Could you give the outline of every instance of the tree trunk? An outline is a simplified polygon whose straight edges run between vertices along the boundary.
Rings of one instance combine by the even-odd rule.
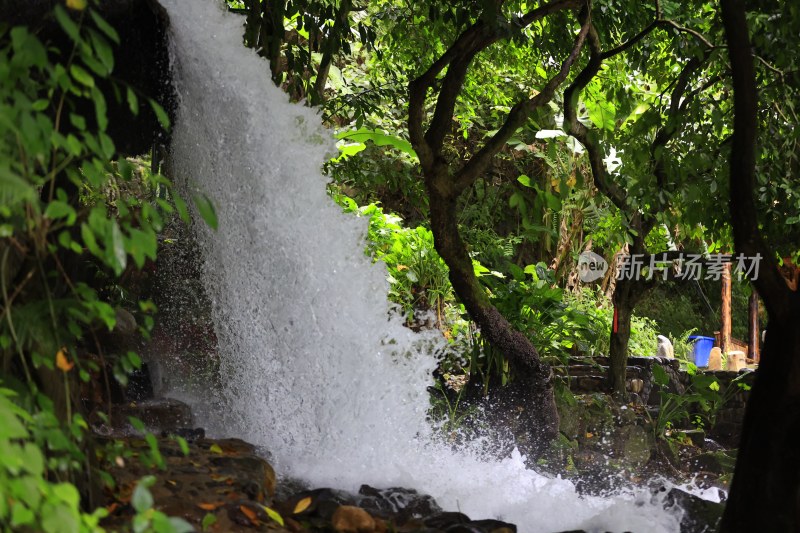
[[[528,452],[536,456],[542,452],[558,431],[558,415],[555,404],[552,380],[552,372],[549,366],[541,361],[535,348],[523,334],[515,330],[511,325],[491,303],[485,290],[474,273],[472,261],[460,236],[457,223],[457,196],[444,194],[433,184],[434,180],[430,179],[425,181],[429,192],[431,225],[436,249],[449,268],[449,277],[455,292],[458,296],[486,339],[507,358],[515,377],[511,384],[495,392],[495,407],[502,412],[501,416],[517,438],[524,431]]]
[[[631,331],[631,321],[634,308],[642,297],[653,285],[652,280],[635,279],[638,275],[631,279],[626,278],[617,280],[612,299],[615,311],[610,337],[608,380],[609,387],[613,395],[621,400],[627,399],[626,374],[628,347]],[[644,242],[636,242],[631,248],[631,254],[642,254],[644,247]],[[639,235],[644,235],[641,230]]]
[[[614,298],[614,315],[610,339],[608,382],[609,387],[613,394],[620,399],[627,398],[626,378],[627,356],[628,345],[630,336],[631,319],[633,307],[628,297],[617,297],[623,287],[618,283]]]
[[[752,280],[763,300],[769,316],[765,346],[746,408],[743,430],[732,484],[720,530],[726,532],[774,531],[787,532],[800,530],[800,392],[800,328],[796,327],[800,311],[800,294],[790,288],[779,272],[774,252],[768,248],[760,233],[757,208],[753,196],[756,185],[755,173],[758,136],[758,95],[745,6],[741,0],[722,0],[721,7],[732,77],[734,100],[734,123],[730,154],[730,209],[736,252],[750,257],[761,256],[760,274]]]
[[[754,384],[748,400],[735,471],[721,527],[722,532],[740,532],[765,531],[784,532],[797,531],[800,526],[800,416],[800,330],[795,322],[784,323],[771,320],[768,327],[764,350]],[[800,299],[795,293],[793,309],[789,316],[800,317]]]

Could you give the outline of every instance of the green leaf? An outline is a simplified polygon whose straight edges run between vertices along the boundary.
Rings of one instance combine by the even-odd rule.
[[[37,445],[32,442],[26,442],[23,447],[22,451],[23,455],[25,469],[31,474],[38,477],[43,475],[44,469],[44,458],[40,449]]]
[[[70,123],[77,129],[82,131],[86,129],[86,122],[84,117],[80,115],[73,113],[69,114]]]
[[[17,501],[16,503],[12,505],[11,520],[10,524],[12,528],[16,528],[22,526],[33,523],[35,519],[35,513]]]
[[[652,367],[653,375],[653,379],[656,384],[662,387],[667,386],[669,382],[669,378],[666,372],[663,367],[659,364],[653,364]]]
[[[106,70],[106,75],[112,71],[114,67],[114,57],[112,48],[109,44],[101,35],[94,31],[90,31],[91,40],[97,56],[100,62]]]
[[[107,110],[107,106],[105,98],[102,92],[96,87],[92,87],[92,96],[95,106],[95,110],[98,126],[102,131],[106,130],[108,125]]]
[[[17,204],[23,202],[34,202],[37,197],[36,191],[29,183],[6,168],[2,168],[2,163],[0,163],[0,206],[13,207]]]
[[[365,143],[369,140],[379,146],[390,146],[399,150],[415,158],[417,155],[410,142],[396,136],[390,135],[378,130],[373,130],[362,128],[355,131],[342,132],[336,135],[336,138],[345,140],[354,143]]]
[[[210,227],[214,230],[218,230],[218,219],[213,205],[209,198],[205,194],[194,195],[194,202],[200,215],[209,227]]]
[[[22,423],[11,411],[6,409],[6,407],[10,402],[4,399],[0,401],[0,440],[23,439],[28,437],[28,431]]]
[[[592,102],[587,100],[586,105],[589,112],[589,117],[592,122],[597,128],[613,131],[615,126],[615,120],[616,110],[614,106],[611,102],[606,101]]]
[[[186,439],[180,436],[175,436],[174,438],[178,444],[184,456],[188,456],[190,453],[190,449]]]
[[[111,224],[111,244],[110,248],[111,252],[111,257],[113,258],[112,265],[116,274],[119,275],[124,271],[127,264],[127,255],[124,241],[122,233],[115,219]]]
[[[204,532],[210,527],[217,522],[216,514],[211,513],[207,513],[203,518],[201,523],[201,527]]]
[[[95,87],[94,77],[84,69],[77,65],[74,64],[70,66],[70,72],[75,80],[84,85],[91,88]]]
[[[59,200],[54,200],[49,203],[44,213],[45,216],[51,219],[67,218],[66,224],[70,226],[75,223],[77,216],[75,209],[67,203]]]
[[[127,100],[131,113],[135,116],[137,116],[139,112],[139,108],[138,99],[133,89],[129,86],[127,89]]]
[[[56,3],[54,10],[54,14],[60,26],[73,41],[80,41],[80,32],[78,27],[60,3]]]
[[[89,12],[96,26],[108,37],[116,44],[120,44],[120,39],[118,34],[114,28],[109,24],[93,9],[89,11]]]
[[[190,219],[189,213],[185,201],[179,195],[175,194],[173,196],[173,201],[175,206],[182,221],[188,223]]]
[[[153,99],[148,99],[150,105],[156,115],[159,122],[163,129],[168,131],[170,128],[170,120],[168,115],[161,105]]]
[[[131,499],[131,504],[138,513],[142,513],[152,508],[154,501],[152,495],[149,490],[149,487],[155,483],[156,479],[154,476],[144,476],[139,482],[134,490]]]

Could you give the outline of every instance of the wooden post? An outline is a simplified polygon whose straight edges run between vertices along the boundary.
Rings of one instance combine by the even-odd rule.
[[[723,354],[727,354],[730,348],[731,334],[731,275],[732,263],[728,262],[724,266],[722,273],[721,294],[721,334],[720,347]]]
[[[758,364],[760,360],[760,343],[759,320],[758,316],[759,309],[758,295],[754,289],[749,298],[748,345],[748,357]]]

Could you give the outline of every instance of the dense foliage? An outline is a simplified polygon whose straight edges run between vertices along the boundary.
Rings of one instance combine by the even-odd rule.
[[[382,0],[361,5],[347,0],[228,0],[229,9],[242,14],[244,44],[270,60],[271,78],[294,98],[317,106],[339,140],[339,156],[326,163],[332,195],[347,212],[370,217],[367,254],[387,264],[391,298],[412,328],[438,328],[455,349],[441,364],[442,373],[471,376],[487,389],[514,381],[508,355],[478,326],[468,293],[452,282],[465,273],[480,305],[495,308],[514,331],[521,333],[546,364],[563,364],[576,356],[605,355],[615,350],[615,306],[629,308],[630,337],[622,345],[622,354],[655,355],[657,334],[671,336],[679,355],[688,360],[687,334],[714,332],[721,303],[717,281],[616,284],[614,267],[625,253],[733,252],[733,234],[726,205],[733,108],[724,32],[716,3],[656,2],[400,2]],[[135,336],[148,338],[156,306],[136,293],[136,283],[156,260],[160,233],[169,217],[189,220],[188,207],[154,165],[120,154],[109,134],[109,104],[122,103],[132,117],[148,111],[168,129],[168,115],[156,101],[113,76],[118,34],[86,0],[68,0],[55,6],[53,17],[67,46],[55,46],[24,27],[0,27],[0,359],[0,488],[0,523],[9,530],[94,531],[105,512],[91,509],[98,482],[113,483],[102,472],[88,426],[109,415],[100,411],[91,422],[87,397],[108,399],[111,383],[123,383],[142,362],[130,345],[113,341],[132,319]],[[760,99],[757,117],[762,132],[756,167],[757,225],[785,270],[800,260],[797,115],[798,57],[784,46],[798,35],[800,8],[758,4],[750,16]],[[654,433],[662,437],[671,422],[690,418],[689,404],[703,408],[702,424],[713,424],[714,411],[726,400],[705,377],[697,376],[687,395],[664,394]],[[445,166],[459,188],[448,207],[466,262],[453,261],[436,225],[437,192]],[[183,531],[187,525],[154,511],[145,479],[134,494],[134,530]],[[591,249],[612,264],[607,274],[593,284],[580,281],[578,255]],[[734,283],[734,336],[745,337],[747,282]],[[217,222],[208,199],[193,198],[197,212],[213,227]],[[158,454],[150,438],[153,463],[158,468]]]

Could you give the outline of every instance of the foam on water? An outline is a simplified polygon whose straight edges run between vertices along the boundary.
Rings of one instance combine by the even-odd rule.
[[[215,233],[198,224],[197,235],[204,258],[204,279],[212,304],[221,360],[221,389],[194,396],[191,402],[211,434],[243,437],[268,449],[277,471],[318,485],[354,490],[361,484],[411,487],[432,495],[446,510],[460,510],[476,518],[498,517],[518,524],[520,532],[555,531],[578,528],[602,531],[678,532],[679,513],[666,511],[644,491],[606,498],[580,497],[571,482],[546,477],[526,468],[518,452],[501,461],[483,458],[477,450],[455,452],[437,443],[426,419],[435,351],[443,348],[434,337],[412,333],[389,310],[385,268],[363,256],[366,222],[344,214],[328,197],[320,166],[334,145],[313,110],[294,104],[271,82],[267,63],[241,45],[242,17],[226,14],[215,0],[162,0],[170,15],[173,68],[179,104],[172,145],[172,160],[177,179],[187,181],[189,191],[206,193],[216,205],[220,229]]]

